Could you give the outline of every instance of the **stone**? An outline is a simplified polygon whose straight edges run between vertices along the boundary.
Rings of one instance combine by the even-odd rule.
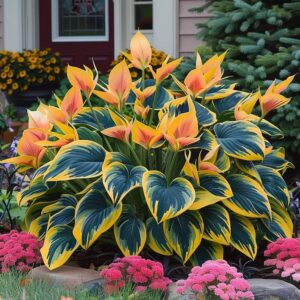
[[[87,269],[79,267],[65,265],[57,269],[51,271],[44,266],[40,266],[31,270],[29,274],[29,278],[34,279],[44,280],[50,284],[56,284],[61,286],[66,289],[72,289],[77,288],[86,283],[93,282],[94,285],[97,280],[101,281],[99,276],[99,272],[91,269]]]
[[[249,279],[248,281],[251,287],[251,290],[255,296],[255,300],[300,300],[300,290],[293,285],[284,281],[276,279],[264,279],[256,278],[254,279]],[[169,287],[165,300],[186,300],[195,299],[189,294],[185,294],[181,295],[176,293],[176,283],[172,283]],[[206,298],[203,295],[201,299],[202,300]]]
[[[249,279],[248,281],[251,287],[251,290],[255,296],[255,300],[300,300],[300,290],[293,285],[284,281],[277,279],[265,279],[255,278],[253,279]]]
[[[171,283],[168,288],[168,290],[164,299],[167,300],[188,300],[192,299],[192,294],[184,294],[182,295],[177,293],[176,290],[176,283]]]

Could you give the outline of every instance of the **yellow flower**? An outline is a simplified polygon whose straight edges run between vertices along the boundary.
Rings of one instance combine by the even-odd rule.
[[[4,68],[4,72],[8,72],[10,69],[10,67],[9,66],[5,66]]]
[[[18,62],[22,63],[23,61],[24,63],[24,58],[23,57],[19,57],[18,60]]]
[[[30,63],[35,64],[37,61],[37,57],[29,57],[29,59],[28,59]]]
[[[1,74],[1,78],[4,79],[7,77],[7,73],[3,72]]]
[[[33,70],[34,69],[36,68],[36,65],[32,64],[30,66],[29,64],[29,69]]]
[[[52,57],[50,60],[51,63],[54,64],[55,64],[57,60],[56,59],[55,57]]]
[[[133,78],[136,78],[138,75],[139,74],[135,71],[132,71],[131,74]]]
[[[5,90],[7,89],[7,86],[4,82],[2,85],[2,89]]]
[[[43,78],[39,78],[38,77],[37,82],[41,84],[42,82],[43,84]]]
[[[51,71],[51,66],[50,68],[49,66],[45,68],[45,72],[48,73],[52,72]]]
[[[28,85],[24,85],[23,88],[24,91],[28,90]]]
[[[59,74],[60,72],[60,68],[58,67],[54,67],[54,72],[55,74]]]
[[[13,77],[14,74],[13,71],[9,71],[8,74],[8,75],[9,78]]]
[[[9,89],[7,93],[9,94],[7,95],[11,95],[13,92],[13,90]]]
[[[34,82],[38,79],[36,77],[32,77],[31,80],[33,82]]]
[[[19,76],[22,78],[26,76],[26,72],[27,71],[23,70],[19,72]]]
[[[17,90],[19,87],[18,83],[13,83],[12,85],[12,89],[15,90]]]
[[[50,61],[48,59],[45,63],[45,65],[50,65]]]
[[[10,84],[14,81],[10,78],[9,79],[8,78],[6,82],[8,83],[6,84]]]
[[[49,81],[54,81],[55,79],[56,78],[52,75],[49,75],[48,78]]]

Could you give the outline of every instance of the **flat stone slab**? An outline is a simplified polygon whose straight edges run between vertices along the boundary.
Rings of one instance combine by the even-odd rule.
[[[29,278],[34,279],[38,279],[43,280],[51,284],[56,284],[61,286],[66,289],[72,289],[76,288],[85,283],[93,281],[100,280],[99,272],[91,269],[87,269],[79,267],[69,266],[63,266],[57,269],[50,271],[44,266],[40,266],[30,271]]]
[[[255,278],[253,279],[249,279],[248,281],[250,285],[252,291],[255,297],[255,300],[300,300],[300,290],[293,285],[284,281],[277,279],[265,279]]]
[[[262,279],[258,278],[256,279],[249,279],[248,281],[251,287],[251,290],[255,296],[255,300],[300,300],[300,290],[293,285],[284,281],[276,279]],[[167,294],[165,300],[187,300],[194,299],[191,294],[185,294],[181,295],[176,292],[176,284],[174,283],[169,286]],[[206,298],[202,296],[201,300]]]

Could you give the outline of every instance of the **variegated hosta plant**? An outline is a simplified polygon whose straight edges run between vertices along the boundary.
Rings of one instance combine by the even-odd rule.
[[[29,129],[25,130],[18,147],[18,156],[4,162],[19,165],[21,170],[32,168],[36,169],[30,185],[17,195],[19,205],[28,206],[24,222],[28,231],[45,241],[41,253],[47,268],[54,269],[64,264],[79,246],[86,250],[96,242],[113,241],[125,255],[137,255],[145,249],[167,256],[178,255],[184,264],[189,260],[196,266],[208,259],[222,258],[223,248],[231,246],[254,260],[257,252],[256,231],[262,232],[265,239],[272,241],[280,237],[290,237],[292,233],[292,223],[287,211],[289,204],[289,193],[281,174],[291,165],[285,158],[284,149],[271,147],[270,139],[282,137],[282,131],[263,118],[271,111],[289,102],[281,93],[292,82],[292,77],[279,83],[273,83],[265,94],[258,92],[250,94],[236,90],[234,86],[223,86],[221,64],[225,55],[216,55],[204,63],[198,55],[195,67],[181,83],[171,74],[182,60],[167,61],[154,72],[149,64],[151,60],[151,49],[149,41],[138,31],[131,41],[130,63],[144,74],[146,69],[152,70],[153,79],[132,81],[129,68],[124,61],[115,66],[110,73],[107,84],[98,83],[97,72],[86,68],[67,67],[67,75],[72,86],[63,99],[57,99],[57,108],[41,104],[37,111],[29,111]],[[171,75],[178,88],[174,90],[165,90],[162,82]]]

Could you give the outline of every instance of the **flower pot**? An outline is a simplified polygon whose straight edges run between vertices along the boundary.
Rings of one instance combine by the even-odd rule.
[[[4,144],[8,144],[12,143],[13,139],[20,133],[20,131],[25,129],[27,125],[26,123],[20,122],[14,122],[11,124],[11,128],[10,130],[8,129],[0,133],[0,139]]]
[[[23,92],[18,93],[14,93],[11,95],[6,95],[7,99],[9,103],[14,105],[16,109],[17,118],[18,117],[22,117],[26,116],[27,109],[31,107],[31,105],[38,101],[38,99],[45,99],[47,100],[51,98],[53,91],[59,87],[59,83],[52,83],[54,84],[47,83],[49,84],[45,84],[30,86],[28,90]]]

